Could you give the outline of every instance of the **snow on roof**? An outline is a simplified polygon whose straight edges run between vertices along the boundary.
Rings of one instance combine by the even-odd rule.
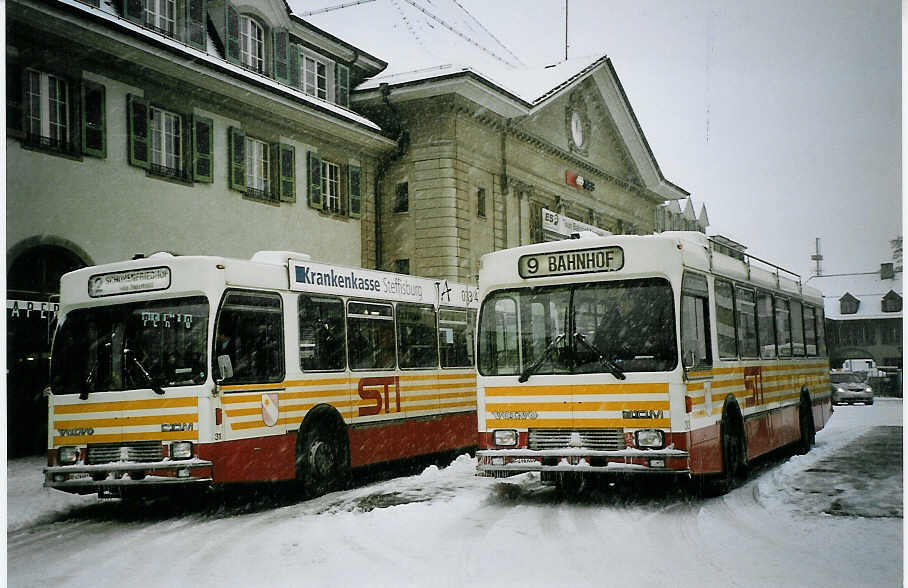
[[[377,88],[383,83],[399,85],[431,80],[467,72],[474,74],[531,106],[543,101],[606,60],[604,56],[589,56],[571,59],[549,66],[511,68],[488,62],[478,67],[465,64],[448,64],[377,76],[362,83],[355,89],[364,90]]]
[[[817,288],[823,292],[826,317],[839,320],[875,319],[886,318],[902,318],[902,312],[882,312],[882,299],[888,292],[893,291],[902,296],[902,273],[898,271],[893,279],[881,279],[879,270],[874,272],[858,273],[818,276],[809,278],[810,285]],[[858,311],[853,314],[842,314],[839,301],[847,293],[859,301]]]
[[[531,105],[543,100],[605,58],[603,54],[577,57],[551,64],[525,64],[498,38],[470,14],[461,3],[452,0],[429,2],[378,0],[360,3],[340,3],[335,0],[289,0],[295,15],[356,45],[381,56],[389,63],[382,75],[371,79],[358,86],[358,90],[377,88],[380,83],[402,84],[428,80],[464,72],[471,72]]]
[[[140,26],[120,17],[109,2],[102,2],[98,9],[77,0],[57,0],[59,3],[92,15],[133,35],[184,53],[199,62],[203,62],[207,65],[228,70],[237,77],[265,85],[272,90],[283,92],[292,96],[298,101],[329,112],[338,117],[357,123],[374,131],[381,131],[380,127],[370,120],[331,102],[310,96],[297,89],[228,62],[219,56],[196,49],[179,41]]]

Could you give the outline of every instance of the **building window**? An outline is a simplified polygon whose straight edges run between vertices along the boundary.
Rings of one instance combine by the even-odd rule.
[[[892,289],[882,298],[881,305],[882,312],[900,312],[902,309],[902,297]]]
[[[29,70],[25,95],[27,132],[29,137],[29,142],[39,146],[64,151],[71,151],[70,138],[69,106],[70,100],[68,84],[63,79],[44,72]]]
[[[164,175],[178,175],[182,169],[182,125],[181,116],[155,107],[150,107],[150,139],[151,171]]]
[[[902,324],[900,320],[896,319],[887,319],[881,321],[880,330],[882,343],[888,345],[900,345],[902,342]],[[887,362],[887,365],[894,365],[892,364]]]
[[[254,19],[246,16],[241,16],[239,20],[240,26],[240,62],[246,67],[260,73],[264,71],[265,36],[263,27],[258,24]]]
[[[486,218],[486,192],[484,188],[477,188],[477,214],[479,217]]]
[[[856,314],[861,302],[849,293],[847,293],[839,300],[840,304],[840,314]]]
[[[342,206],[340,188],[340,166],[334,163],[323,160],[321,162],[321,192],[325,202],[325,210],[332,213],[339,214],[343,213]]]
[[[303,81],[303,90],[306,94],[323,99],[328,99],[328,94],[327,73],[328,67],[326,63],[308,55],[303,55],[303,73],[302,77]]]
[[[269,153],[269,147],[267,143],[250,137],[246,137],[246,192],[251,195],[261,197],[265,199],[270,199],[270,181],[269,172],[270,168]]]
[[[410,275],[410,259],[397,259],[394,263],[394,272],[396,273]]]
[[[176,17],[176,0],[146,0],[145,9],[145,23],[147,27],[151,28],[164,35],[173,37],[175,33]]]
[[[393,212],[397,213],[408,212],[409,208],[408,195],[408,182],[397,183],[396,187],[395,202]]]

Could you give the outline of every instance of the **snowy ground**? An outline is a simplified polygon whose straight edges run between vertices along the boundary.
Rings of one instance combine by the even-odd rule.
[[[216,586],[563,586],[890,586],[903,585],[903,553],[901,448],[902,400],[879,399],[874,406],[839,407],[809,455],[777,458],[757,468],[749,482],[722,498],[699,498],[670,487],[655,488],[621,485],[574,499],[564,498],[530,474],[499,481],[474,476],[475,460],[463,455],[445,469],[431,467],[420,474],[374,483],[302,503],[287,497],[223,496],[219,502],[186,508],[173,504],[133,507],[41,488],[41,459],[14,460],[8,463],[7,573],[10,586],[148,586],[171,585]],[[877,446],[884,435],[898,435],[898,463],[880,468]]]

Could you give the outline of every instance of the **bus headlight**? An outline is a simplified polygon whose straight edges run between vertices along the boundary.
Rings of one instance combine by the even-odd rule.
[[[64,446],[57,449],[57,460],[60,465],[71,465],[77,463],[79,456],[79,449],[73,446]]]
[[[635,445],[639,448],[660,448],[664,447],[664,434],[663,430],[647,429],[635,431]]]
[[[493,444],[500,446],[513,446],[517,445],[518,439],[518,435],[516,430],[506,429],[508,430],[493,430]]]
[[[171,444],[170,451],[170,455],[171,459],[179,460],[180,459],[188,459],[192,457],[192,443],[188,441],[176,441]]]

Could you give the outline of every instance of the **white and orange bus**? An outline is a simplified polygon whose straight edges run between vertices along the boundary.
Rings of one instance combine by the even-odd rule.
[[[745,473],[749,460],[786,444],[799,443],[805,452],[831,415],[829,365],[825,350],[821,293],[804,285],[795,274],[741,252],[729,252],[698,232],[668,232],[649,236],[593,236],[536,244],[488,254],[482,258],[480,274],[481,306],[477,338],[479,451],[477,470],[486,475],[504,476],[527,471],[541,472],[542,479],[576,491],[593,475],[672,474],[693,477],[715,491],[725,492]]]
[[[474,337],[478,290],[439,280],[313,262],[307,255],[288,252],[259,252],[251,260],[158,254],[146,258],[81,269],[62,276],[59,322],[53,344],[49,406],[48,461],[44,486],[70,492],[113,496],[177,486],[298,479],[310,497],[344,485],[352,468],[436,453],[476,448]]]

